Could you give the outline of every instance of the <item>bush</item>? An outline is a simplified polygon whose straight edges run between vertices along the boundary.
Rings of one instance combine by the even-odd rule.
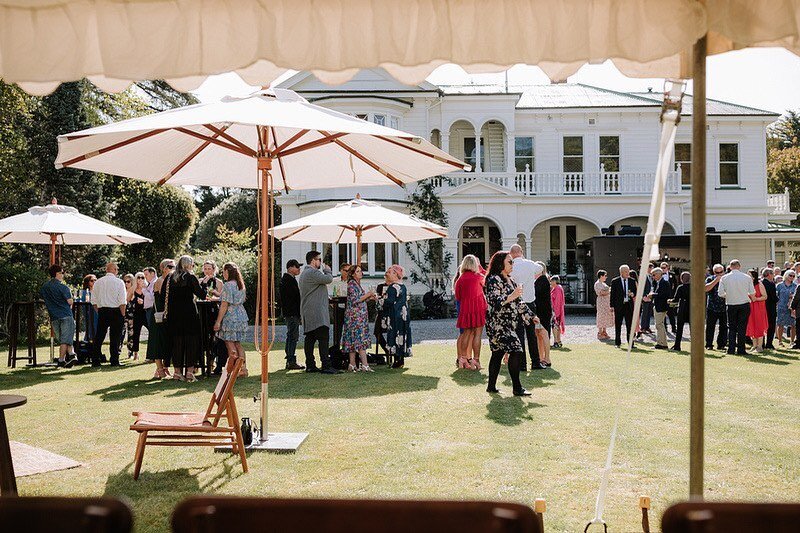
[[[193,247],[202,250],[213,250],[219,242],[218,235],[218,227],[222,225],[235,232],[241,232],[249,228],[255,235],[258,230],[258,218],[256,196],[253,191],[244,191],[228,198],[210,211],[200,220],[195,233]]]

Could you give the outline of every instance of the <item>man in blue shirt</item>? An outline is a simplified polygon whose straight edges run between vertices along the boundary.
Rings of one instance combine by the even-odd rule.
[[[73,302],[70,290],[63,282],[64,275],[61,265],[53,265],[48,269],[51,279],[43,285],[40,291],[40,295],[44,301],[50,318],[55,340],[59,345],[59,356],[58,365],[63,367],[70,368],[74,365],[77,359],[73,349],[73,341],[75,334],[75,323],[71,309]]]

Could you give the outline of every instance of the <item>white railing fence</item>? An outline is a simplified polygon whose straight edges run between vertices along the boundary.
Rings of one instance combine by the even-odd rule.
[[[790,200],[788,187],[787,189],[786,187],[783,193],[773,194],[768,194],[768,205],[771,209],[771,214],[775,215],[782,214],[788,214],[791,212],[790,207]]]

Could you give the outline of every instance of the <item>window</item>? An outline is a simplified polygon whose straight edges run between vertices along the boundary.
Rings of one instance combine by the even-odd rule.
[[[566,247],[565,251],[566,259],[566,274],[577,274],[577,225],[566,225]]]
[[[349,245],[345,244],[338,244],[338,262],[337,267],[341,268],[342,265],[350,262],[350,254]]]
[[[392,243],[391,248],[391,256],[389,261],[391,265],[395,264],[399,264],[400,260],[400,254],[399,243]]]
[[[464,137],[464,161],[471,166],[473,173],[476,169],[476,142],[475,137]],[[484,156],[484,144],[483,139],[481,139],[480,146],[480,153],[482,164],[485,161]]]
[[[459,261],[466,255],[473,254],[480,260],[483,265],[487,265],[492,254],[500,250],[502,245],[499,229],[492,223],[483,219],[473,219],[461,228],[459,241],[461,255],[460,253]]]
[[[373,115],[373,122],[379,125],[385,126],[386,124],[386,115],[380,114],[377,114]]]
[[[550,242],[549,266],[548,270],[553,273],[561,271],[561,226],[549,226]]]
[[[577,136],[563,137],[563,172],[583,172],[583,137]]]
[[[620,147],[619,136],[600,136],[599,141],[599,145],[600,163],[606,172],[620,172]]]
[[[674,158],[676,169],[680,169],[681,173],[681,185],[688,188],[691,184],[691,143],[676,143],[674,150]]]
[[[315,248],[318,250],[322,250],[321,254],[323,263],[327,265],[333,265],[333,259],[332,252],[333,248],[331,243],[322,243],[321,247]]]
[[[517,172],[524,172],[526,169],[526,164],[531,172],[535,171],[534,158],[534,150],[533,137],[515,137],[515,168]]]
[[[374,246],[375,262],[375,266],[374,271],[377,273],[381,273],[385,272],[387,268],[386,259],[386,243],[375,243]]]
[[[719,148],[719,177],[721,186],[739,186],[738,160],[738,143],[720,143]]]
[[[366,114],[355,114],[356,118],[358,118],[362,120],[368,120],[368,115]]]
[[[399,117],[394,116],[390,116],[390,127],[394,129],[400,129],[400,121]]]

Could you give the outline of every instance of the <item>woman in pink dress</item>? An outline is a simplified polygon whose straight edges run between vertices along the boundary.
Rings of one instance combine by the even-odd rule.
[[[551,290],[551,301],[553,313],[552,329],[554,340],[553,347],[562,348],[561,336],[565,331],[565,296],[563,288],[560,284],[560,279],[558,275],[554,275],[550,278]]]
[[[456,326],[462,330],[457,340],[458,354],[457,367],[466,369],[481,370],[480,355],[482,330],[486,322],[487,304],[483,289],[484,285],[484,277],[481,272],[482,268],[476,256],[472,255],[465,255],[459,268],[460,275],[457,280],[454,287],[455,297],[459,305],[459,312]],[[467,359],[471,351],[472,357]]]
[[[596,297],[596,308],[597,312],[596,319],[596,323],[598,330],[597,339],[604,340],[611,338],[605,330],[614,326],[614,315],[613,310],[610,305],[610,287],[606,284],[607,274],[606,270],[599,270],[597,274],[597,280],[594,286]]]
[[[765,301],[767,297],[764,286],[759,280],[757,270],[751,268],[748,272],[752,276],[755,289],[755,294],[751,296],[750,311],[746,331],[746,335],[753,339],[753,352],[763,352],[763,341],[768,329],[768,320]]]

